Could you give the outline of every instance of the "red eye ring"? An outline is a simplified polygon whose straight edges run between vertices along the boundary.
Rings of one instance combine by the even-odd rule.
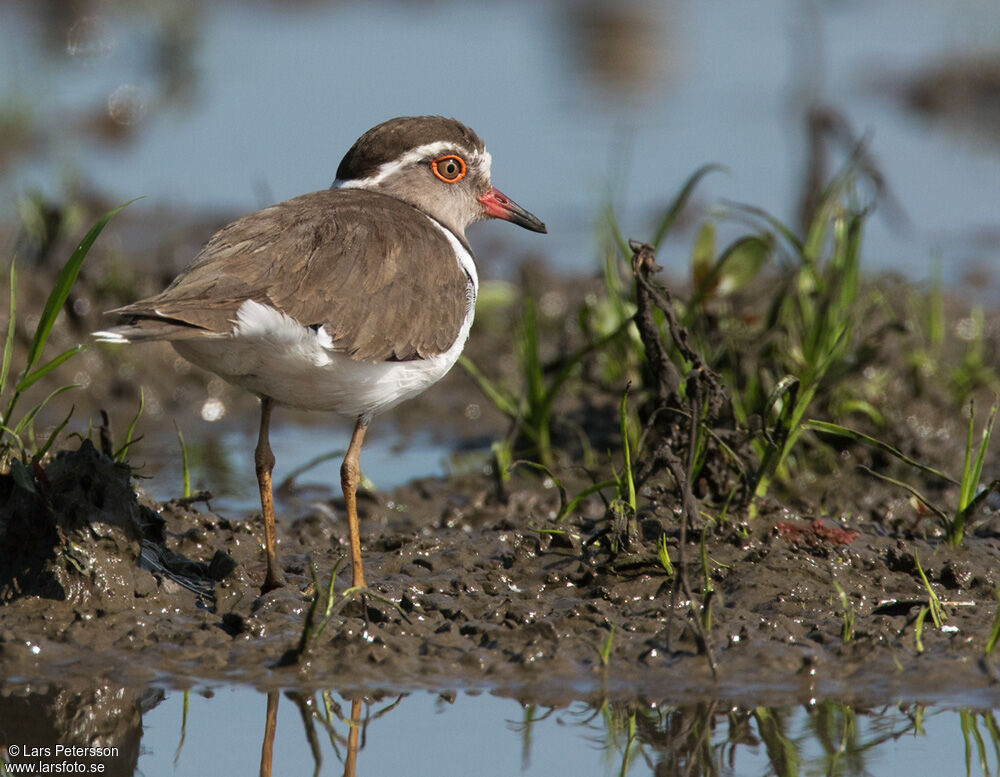
[[[447,155],[434,159],[431,163],[431,167],[432,171],[437,178],[447,183],[454,183],[464,178],[467,172],[466,164],[462,158],[456,155]],[[452,161],[457,163],[459,170],[453,177],[449,177],[439,170],[439,165],[448,161]]]

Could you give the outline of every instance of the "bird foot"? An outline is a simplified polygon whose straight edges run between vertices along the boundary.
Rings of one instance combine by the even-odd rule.
[[[264,581],[261,587],[260,592],[262,596],[285,585],[285,581],[283,575],[279,572],[275,573],[274,571],[269,569]]]

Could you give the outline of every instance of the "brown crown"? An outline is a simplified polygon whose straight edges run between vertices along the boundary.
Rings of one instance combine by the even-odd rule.
[[[368,130],[354,144],[343,158],[337,170],[336,178],[343,181],[362,179],[372,175],[382,164],[393,161],[409,150],[422,145],[442,141],[452,143],[457,147],[482,151],[485,145],[474,131],[454,119],[437,116],[421,116],[417,117],[401,117],[388,120]]]

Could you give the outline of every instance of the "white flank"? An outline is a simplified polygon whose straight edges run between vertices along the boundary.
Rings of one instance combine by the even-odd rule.
[[[420,393],[443,377],[453,366],[464,347],[473,321],[476,275],[470,254],[451,236],[462,265],[474,280],[469,292],[468,312],[456,339],[446,352],[425,359],[377,362],[358,361],[332,349],[332,340],[326,329],[313,330],[274,308],[249,300],[240,305],[231,337],[220,339],[193,339],[172,342],[174,348],[186,359],[255,394],[271,396],[279,404],[306,409],[331,411],[352,417],[372,416]]]

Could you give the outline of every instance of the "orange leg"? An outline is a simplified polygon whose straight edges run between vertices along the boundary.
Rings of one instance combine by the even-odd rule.
[[[262,594],[284,585],[284,580],[277,563],[276,554],[276,535],[271,476],[275,460],[269,445],[268,433],[270,416],[273,400],[268,397],[261,397],[261,416],[259,436],[254,459],[259,488],[264,525],[265,547],[267,563],[266,577],[261,589]]]
[[[347,512],[352,570],[352,588],[366,588],[363,572],[356,500],[356,492],[360,476],[359,462],[361,449],[367,427],[367,420],[359,417],[354,428],[349,446],[341,468],[341,483]]]

